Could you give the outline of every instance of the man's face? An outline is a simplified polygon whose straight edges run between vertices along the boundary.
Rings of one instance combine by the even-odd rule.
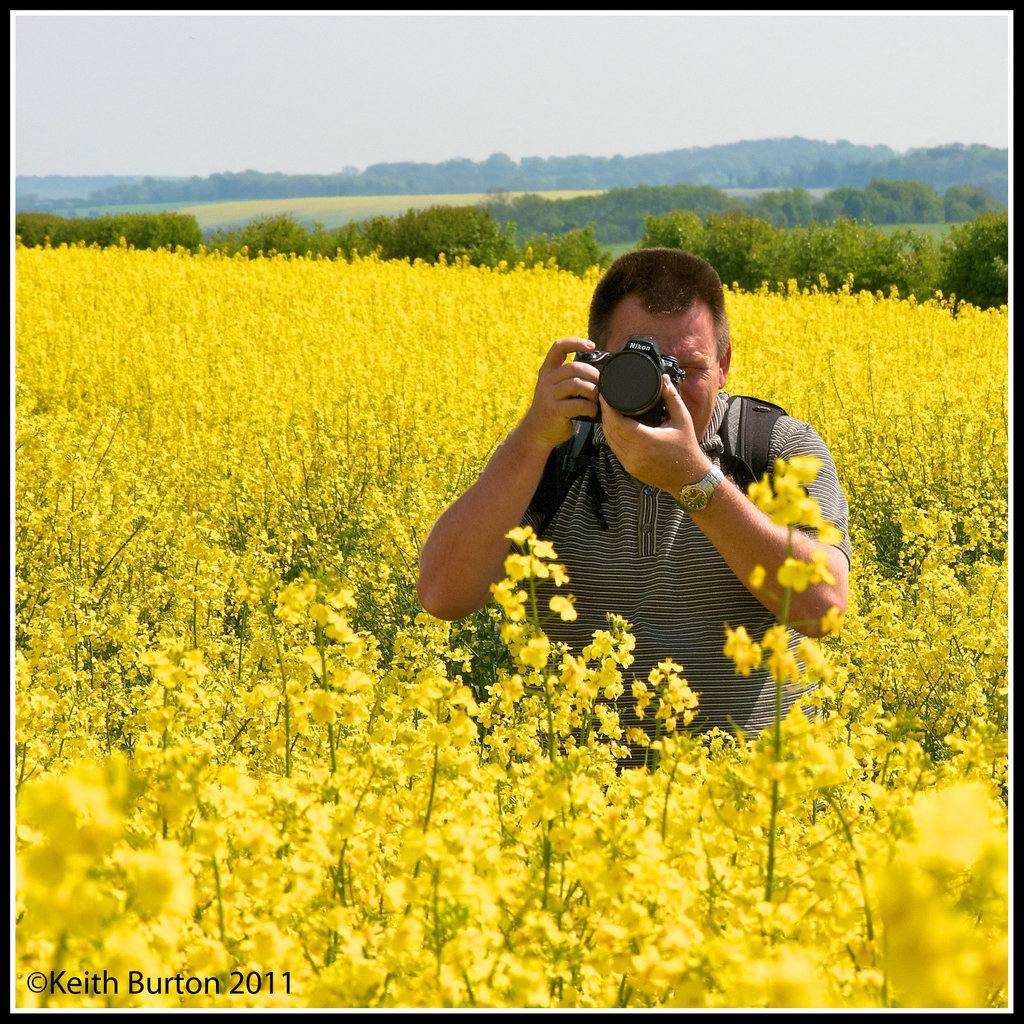
[[[678,384],[678,391],[692,418],[697,439],[701,439],[709,426],[718,392],[724,387],[731,359],[731,346],[722,358],[718,359],[713,320],[709,307],[699,301],[685,314],[658,315],[647,312],[636,295],[627,295],[614,310],[611,319],[607,351],[614,352],[622,350],[630,336],[648,336],[655,339],[663,355],[675,357],[686,378]]]

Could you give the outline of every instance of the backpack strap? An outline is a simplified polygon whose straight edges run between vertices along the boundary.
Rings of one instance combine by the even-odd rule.
[[[769,468],[768,450],[772,431],[778,419],[787,413],[783,408],[773,403],[748,396],[730,395],[726,412],[718,432],[724,444],[724,452],[720,460],[722,468],[744,491],[752,482],[758,481]]]

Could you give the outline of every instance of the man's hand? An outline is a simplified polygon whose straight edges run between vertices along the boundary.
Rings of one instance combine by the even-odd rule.
[[[595,347],[593,342],[579,338],[564,338],[555,342],[548,352],[539,370],[532,403],[516,431],[522,438],[549,449],[566,440],[572,434],[572,418],[579,416],[595,416],[597,412],[599,370],[595,366],[585,363],[565,362],[566,355],[572,352],[592,351]]]
[[[663,374],[662,396],[669,418],[657,427],[647,426],[612,409],[605,400],[601,398],[602,424],[606,439],[622,465],[635,478],[677,496],[684,486],[700,480],[712,466],[710,458],[701,450],[690,413],[668,376]]]

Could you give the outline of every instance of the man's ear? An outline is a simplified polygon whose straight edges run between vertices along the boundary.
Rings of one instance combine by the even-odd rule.
[[[724,388],[731,362],[731,358],[732,352],[730,343],[724,355],[719,361],[719,388]]]

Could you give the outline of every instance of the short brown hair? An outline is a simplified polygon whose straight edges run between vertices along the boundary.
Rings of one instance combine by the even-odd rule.
[[[648,248],[625,253],[614,260],[597,284],[591,301],[588,329],[589,337],[600,350],[607,346],[612,315],[621,300],[631,294],[637,295],[646,311],[654,315],[685,314],[699,301],[707,305],[713,317],[718,359],[722,358],[730,345],[730,333],[721,281],[713,267],[701,258],[678,249],[664,248]]]

